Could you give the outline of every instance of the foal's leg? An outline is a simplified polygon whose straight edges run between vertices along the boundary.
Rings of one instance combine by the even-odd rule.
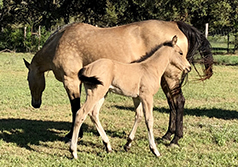
[[[91,114],[90,113],[90,117],[92,121],[95,125],[99,133],[102,138],[104,144],[106,148],[107,153],[108,152],[111,152],[112,150],[109,140],[99,120],[99,112],[102,105],[104,101],[104,98],[102,98],[102,99],[98,101],[93,110]]]
[[[153,129],[154,118],[153,117],[153,96],[147,96],[145,97],[142,98],[143,113],[144,111],[145,121],[147,126],[148,132],[149,141],[150,149],[154,155],[156,155],[158,158],[160,155],[160,154],[158,150],[157,149],[154,138]]]
[[[135,115],[135,120],[132,130],[129,135],[127,139],[127,142],[124,147],[125,151],[128,151],[130,149],[132,141],[134,140],[135,134],[139,123],[141,122],[143,114],[143,111],[141,102],[139,98],[133,98],[133,100],[135,108],[135,112],[136,116]]]
[[[79,130],[82,124],[85,120],[89,112],[92,111],[93,107],[93,105],[89,102],[91,101],[86,101],[84,105],[83,105],[81,109],[80,108],[76,114],[74,125],[72,136],[71,142],[70,145],[70,150],[74,158],[77,159],[77,144],[79,132]]]

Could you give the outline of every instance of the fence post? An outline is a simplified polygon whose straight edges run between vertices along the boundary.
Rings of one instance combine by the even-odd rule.
[[[205,25],[205,36],[207,39],[208,35],[208,28],[209,24],[207,22]]]
[[[26,25],[24,28],[24,41],[26,39],[27,29]]]
[[[39,30],[38,34],[39,38],[38,46],[38,50],[40,50],[40,46],[41,38],[41,26],[39,26]]]

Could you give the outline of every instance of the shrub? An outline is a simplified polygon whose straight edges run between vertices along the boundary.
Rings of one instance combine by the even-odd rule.
[[[13,28],[11,27],[3,28],[1,33],[0,34],[0,50],[7,49],[13,50],[17,52],[35,52],[40,49],[49,36],[50,34],[50,32],[46,31],[45,27],[42,27],[41,30],[41,36],[40,36],[36,34],[32,34],[30,25],[29,27],[28,25],[27,30],[26,37],[24,37],[24,28]]]

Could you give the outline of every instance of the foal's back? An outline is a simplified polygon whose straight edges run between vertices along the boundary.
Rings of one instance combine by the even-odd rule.
[[[88,65],[84,67],[84,70],[83,75],[88,76],[86,77],[91,77],[95,76],[96,78],[102,82],[104,87],[115,93],[120,94],[127,96],[133,97],[137,97],[139,92],[138,91],[141,78],[143,75],[143,70],[142,70],[140,65],[136,63],[132,64],[121,63],[121,62],[110,60],[112,59],[106,59],[102,58],[104,59],[99,59]]]

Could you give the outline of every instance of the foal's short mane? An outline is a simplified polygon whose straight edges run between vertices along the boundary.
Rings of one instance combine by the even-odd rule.
[[[139,63],[145,60],[150,57],[159,49],[163,46],[166,46],[173,47],[172,41],[168,41],[163,43],[159,45],[158,45],[151,49],[151,51],[147,53],[139,59],[131,62],[132,63]]]

